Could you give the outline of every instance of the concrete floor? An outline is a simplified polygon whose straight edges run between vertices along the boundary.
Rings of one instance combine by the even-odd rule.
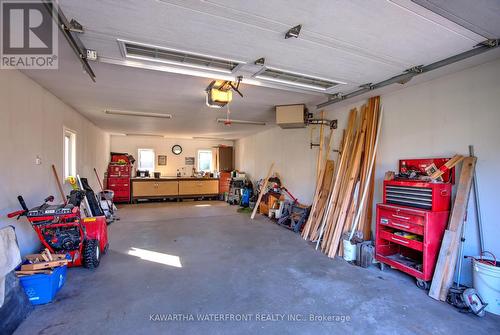
[[[119,213],[123,219],[110,225],[110,250],[102,259],[100,267],[95,272],[82,268],[69,269],[66,283],[53,303],[38,307],[18,329],[15,334],[154,334],[158,333],[185,334],[269,334],[327,334],[344,332],[359,334],[493,334],[500,330],[500,317],[489,315],[482,319],[460,313],[445,303],[436,302],[415,286],[412,279],[393,270],[380,271],[375,267],[365,269],[350,265],[340,259],[332,260],[317,252],[297,235],[270,222],[261,215],[252,223],[248,214],[236,214],[236,207],[230,207],[221,202],[184,202],[180,203],[152,203],[122,206]],[[139,249],[151,251],[179,257],[182,268],[146,260],[130,254],[137,254]],[[251,321],[219,321],[212,315],[212,321],[189,321],[210,313],[229,313],[236,319],[244,317]],[[331,316],[333,321],[308,321],[311,314],[318,318]],[[165,321],[174,318],[173,314],[188,319],[184,321]],[[164,256],[166,262],[177,258]],[[164,321],[152,321],[163,317]]]

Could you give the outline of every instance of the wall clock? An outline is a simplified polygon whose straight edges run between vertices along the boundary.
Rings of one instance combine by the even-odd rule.
[[[180,155],[182,152],[182,148],[181,146],[176,144],[172,148],[172,153],[176,155]]]

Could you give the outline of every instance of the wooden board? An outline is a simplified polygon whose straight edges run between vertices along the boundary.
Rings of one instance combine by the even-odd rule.
[[[330,191],[331,191],[332,179],[334,171],[334,162],[331,160],[327,160],[320,174],[321,180],[318,185],[315,197],[308,220],[305,226],[302,234],[303,238],[308,239],[311,232],[315,234],[322,219],[325,209]]]
[[[43,262],[32,264],[25,264],[21,265],[21,271],[38,270],[47,269],[60,266],[67,265],[68,260],[64,259],[65,260],[56,260],[48,262]]]
[[[30,254],[25,256],[26,259],[33,262],[34,261],[39,260],[39,261],[43,259],[42,255],[40,254]],[[63,254],[51,254],[52,259],[55,260],[62,260],[66,259],[66,256]]]
[[[256,203],[253,211],[251,215],[251,219],[253,220],[254,219],[261,201],[267,186],[268,182],[269,179],[272,173],[274,165],[274,162],[273,162],[270,167],[266,176],[260,192]]]
[[[453,277],[457,260],[460,238],[460,234],[466,213],[474,172],[476,161],[476,157],[467,157],[463,159],[463,164],[449,223],[440,250],[429,292],[429,296],[437,300],[445,301],[449,290],[453,282]]]

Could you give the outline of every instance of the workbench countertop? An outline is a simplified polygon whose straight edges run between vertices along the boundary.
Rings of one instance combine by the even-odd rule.
[[[139,177],[135,177],[130,179],[133,181],[166,181],[173,180],[171,181],[190,180],[219,180],[219,178],[212,177],[208,178],[204,177],[170,177],[165,177],[156,178],[148,177],[143,178]]]

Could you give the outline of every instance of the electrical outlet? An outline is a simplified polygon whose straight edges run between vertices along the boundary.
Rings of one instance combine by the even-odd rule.
[[[41,158],[38,156],[36,156],[35,163],[37,165],[41,165],[42,163]]]

